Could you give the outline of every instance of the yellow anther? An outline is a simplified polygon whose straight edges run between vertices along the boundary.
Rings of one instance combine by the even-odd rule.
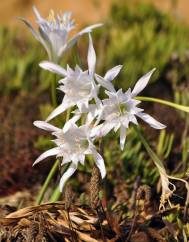
[[[47,19],[49,22],[54,22],[55,23],[56,22],[55,15],[54,11],[51,9],[49,15]]]

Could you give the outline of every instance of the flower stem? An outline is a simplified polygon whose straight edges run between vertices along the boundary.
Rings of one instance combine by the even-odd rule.
[[[166,105],[171,107],[185,112],[189,112],[189,107],[187,106],[182,105],[172,102],[161,99],[148,97],[138,96],[134,99],[136,99],[140,101],[148,101],[155,102]]]
[[[53,177],[59,166],[59,160],[56,160],[49,173],[43,185],[37,198],[37,205],[40,205],[42,203],[44,196],[49,184]]]
[[[44,196],[49,184],[53,177],[59,166],[59,160],[56,160],[49,173],[41,189],[37,198],[37,201],[36,202],[38,205],[42,203],[43,201]],[[53,107],[56,107],[57,106],[57,102],[56,87],[56,76],[55,74],[53,79],[52,77],[51,86],[51,95],[52,103]]]
[[[62,193],[60,192],[59,183],[58,185],[54,191],[51,197],[50,198],[50,202],[54,202],[58,201]]]
[[[56,75],[54,75],[54,79],[52,79],[51,86],[51,95],[52,103],[53,107],[56,107],[57,106],[57,102],[56,87]]]

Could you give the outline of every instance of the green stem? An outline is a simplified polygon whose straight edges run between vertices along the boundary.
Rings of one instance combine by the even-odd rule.
[[[59,166],[59,160],[56,160],[49,173],[43,185],[37,198],[37,203],[38,205],[42,203],[44,196],[49,184],[53,177]]]
[[[189,112],[189,107],[187,106],[182,105],[172,102],[161,99],[148,97],[138,96],[134,99],[136,99],[142,101],[148,101],[155,102],[166,105],[171,107],[185,112]]]
[[[56,80],[56,75],[54,75],[54,79],[52,79],[51,86],[51,95],[52,103],[53,107],[56,107],[57,106],[57,102],[56,87],[56,83],[57,85]]]
[[[50,199],[50,202],[54,202],[58,201],[62,193],[60,192],[60,188],[59,184],[58,184],[52,195]]]

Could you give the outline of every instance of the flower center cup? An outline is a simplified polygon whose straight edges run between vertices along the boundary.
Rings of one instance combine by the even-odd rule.
[[[120,114],[125,114],[127,111],[127,107],[125,103],[123,103],[119,105],[119,108]]]
[[[77,137],[75,139],[75,143],[74,148],[77,153],[82,153],[88,148],[89,144],[88,140],[84,139],[81,139]]]
[[[66,84],[66,94],[73,100],[78,101],[82,99],[88,98],[90,96],[92,88],[92,84],[88,81],[88,83],[86,79],[84,79],[84,81],[79,80],[78,84],[75,80],[69,80],[71,81]],[[83,82],[86,81],[86,83]]]

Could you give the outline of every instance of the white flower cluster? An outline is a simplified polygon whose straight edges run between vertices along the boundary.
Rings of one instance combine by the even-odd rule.
[[[69,32],[73,27],[73,22],[70,17],[70,13],[65,13],[64,15],[55,17],[52,12],[49,20],[44,20],[40,15],[38,11],[34,8],[39,26],[39,34],[35,32],[27,20],[23,20],[30,28],[35,37],[42,43],[48,52],[50,61],[44,61],[39,65],[43,68],[60,76],[59,85],[58,89],[64,94],[62,102],[48,117],[46,121],[35,121],[33,125],[50,132],[56,137],[53,141],[56,147],[45,152],[37,158],[34,165],[46,158],[52,156],[63,159],[61,165],[71,162],[71,164],[60,180],[60,190],[62,191],[65,183],[76,170],[79,162],[84,165],[86,155],[92,155],[101,173],[102,178],[106,176],[106,171],[103,158],[98,152],[94,144],[95,140],[106,135],[112,130],[120,132],[120,146],[123,151],[126,137],[126,133],[130,123],[138,124],[137,117],[148,123],[152,127],[156,129],[161,129],[166,127],[146,113],[142,109],[136,106],[141,102],[135,98],[147,85],[151,76],[155,69],[154,69],[139,79],[131,92],[130,87],[125,93],[120,88],[117,92],[112,82],[118,75],[123,66],[119,65],[109,70],[103,77],[95,73],[96,59],[96,55],[90,33],[89,35],[89,44],[87,61],[88,63],[88,69],[83,71],[78,65],[73,69],[68,66],[65,69],[57,64],[57,60],[67,48],[71,46],[81,34],[88,33],[94,28],[99,27],[100,24],[85,28],[69,41],[66,39]],[[72,109],[72,117],[64,125],[62,129],[55,127],[47,122],[69,109]],[[99,97],[99,91],[100,87],[108,97],[102,101]],[[81,127],[76,124],[81,117],[86,117]]]

